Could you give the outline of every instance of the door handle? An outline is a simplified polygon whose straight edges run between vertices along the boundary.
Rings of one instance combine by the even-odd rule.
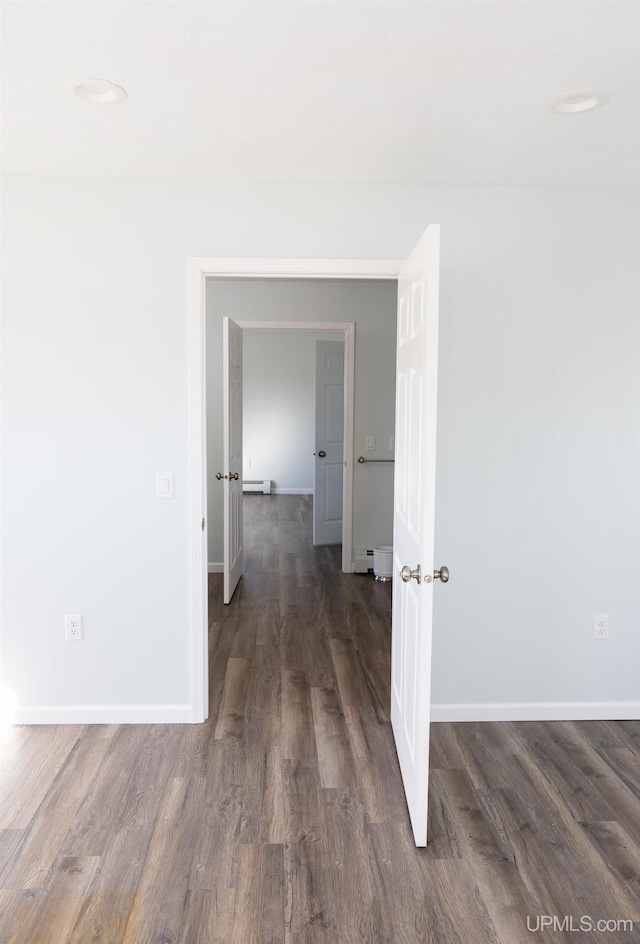
[[[217,472],[215,478],[218,480],[220,480],[227,477],[222,474],[223,473]]]
[[[400,572],[403,582],[408,583],[412,578],[416,580],[418,584],[421,582],[421,568],[419,563],[413,571],[408,565],[403,566]]]
[[[236,473],[233,473],[229,475],[218,472],[215,477],[218,480],[225,479],[234,480],[238,480],[240,474]]]
[[[237,472],[229,475],[228,478],[231,480],[235,480],[237,481],[239,477],[239,475]]]
[[[419,563],[414,571],[410,567],[405,565],[400,572],[403,581],[407,583],[413,578],[419,583],[421,582],[421,569]],[[448,582],[450,577],[448,567],[443,566],[438,570],[434,570],[433,579],[440,579],[442,583]],[[431,579],[427,575],[426,582],[431,582]]]
[[[321,458],[322,458],[326,457],[327,453],[325,452],[327,451],[321,450],[318,452],[318,456]]]

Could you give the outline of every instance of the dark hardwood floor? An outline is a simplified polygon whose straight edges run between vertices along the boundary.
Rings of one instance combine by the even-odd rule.
[[[409,944],[558,944],[562,942],[640,942],[640,722],[438,724],[433,726],[429,847],[419,851],[413,846],[389,722],[390,587],[367,577],[340,573],[339,549],[310,546],[311,502],[307,497],[250,495],[246,499],[246,572],[230,607],[221,604],[221,577],[210,578],[211,697],[209,722],[196,726],[23,727],[10,730],[3,745],[0,804],[0,944]],[[632,929],[575,931],[585,919],[634,922]],[[556,917],[556,927],[545,927],[543,916]]]

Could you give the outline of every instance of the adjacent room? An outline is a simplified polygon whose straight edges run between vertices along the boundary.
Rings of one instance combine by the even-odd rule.
[[[0,941],[15,944],[503,944],[636,941],[640,932],[640,142],[640,4],[635,0],[314,0],[304,1],[2,0],[2,602],[0,692]],[[368,550],[393,546],[392,581],[376,581],[366,564]],[[334,419],[317,419],[320,362]],[[336,400],[343,365],[342,427]]]

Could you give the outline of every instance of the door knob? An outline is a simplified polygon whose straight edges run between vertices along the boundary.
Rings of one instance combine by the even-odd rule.
[[[318,456],[322,458],[326,457],[326,451],[322,450],[321,449],[318,453]]]
[[[434,579],[440,579],[442,583],[448,582],[449,578],[449,570],[446,566],[442,566],[439,570],[434,570]]]
[[[408,583],[412,578],[416,579],[418,585],[421,581],[421,568],[419,563],[413,571],[408,565],[403,566],[400,572],[403,582]]]
[[[222,473],[218,472],[215,477],[216,477],[217,480],[221,480],[224,477]]]
[[[236,473],[232,473],[229,475],[229,479],[231,480],[235,480],[237,481],[239,477],[239,475],[236,471]]]

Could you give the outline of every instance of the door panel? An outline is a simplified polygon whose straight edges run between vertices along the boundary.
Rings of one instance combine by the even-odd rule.
[[[396,460],[394,494],[394,569],[392,623],[392,726],[416,845],[425,846],[427,841],[431,648],[434,557],[435,461],[437,404],[439,250],[439,227],[430,225],[403,268],[398,279],[397,378],[396,397]],[[409,567],[420,579],[401,580],[402,567]]]
[[[242,574],[243,567],[242,442],[242,329],[229,318],[223,318],[223,424],[224,476],[223,480],[224,500],[224,604],[230,602]]]
[[[315,456],[313,540],[314,545],[338,544],[342,543],[344,427],[344,341],[317,341],[316,346],[316,452]]]

